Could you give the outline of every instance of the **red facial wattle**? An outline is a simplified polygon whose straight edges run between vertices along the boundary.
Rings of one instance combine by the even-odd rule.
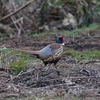
[[[60,37],[62,42],[64,42],[64,36],[62,36]]]

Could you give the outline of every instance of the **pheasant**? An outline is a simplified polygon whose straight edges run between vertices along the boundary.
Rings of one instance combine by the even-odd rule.
[[[62,36],[60,36],[56,38],[56,43],[52,43],[48,45],[42,49],[38,51],[34,51],[26,50],[17,49],[15,50],[19,51],[33,55],[35,55],[42,60],[46,67],[47,63],[48,64],[54,63],[55,66],[59,60],[62,56],[63,52],[64,41],[64,37]]]

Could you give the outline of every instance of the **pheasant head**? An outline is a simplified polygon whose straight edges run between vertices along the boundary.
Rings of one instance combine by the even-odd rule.
[[[60,44],[64,44],[64,40],[65,42],[64,37],[65,36],[58,36],[60,37],[56,37],[56,43]]]

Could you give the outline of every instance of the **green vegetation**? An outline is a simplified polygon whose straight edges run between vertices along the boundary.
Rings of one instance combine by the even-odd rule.
[[[81,34],[78,34],[79,31],[85,31],[83,30],[90,31],[91,31],[95,29],[100,27],[100,24],[95,23],[93,24],[92,24],[87,27],[88,26],[83,26],[82,28],[78,28],[73,30],[67,31],[69,30],[61,30],[58,32],[48,31],[50,32],[42,32],[41,34],[39,33],[32,33],[28,34],[29,37],[42,36],[44,36],[48,34],[57,34],[55,33],[62,35],[70,37],[74,37],[72,36],[77,37],[81,37]]]
[[[83,0],[85,1],[79,0],[80,1],[76,0],[45,0],[47,1],[43,1],[39,6],[40,8],[44,9],[44,11],[48,9],[50,7],[60,7],[58,6],[62,7],[62,6],[71,4],[74,8],[74,9],[77,13],[78,15],[81,16],[81,20],[80,25],[87,25],[91,24],[90,20],[93,22],[100,22],[100,13],[99,15],[100,9],[100,5],[99,7],[100,3],[99,4],[100,1],[98,0],[94,0],[96,1],[90,0]],[[40,23],[42,22],[42,17],[40,21],[37,22]],[[93,4],[95,5],[90,5]],[[79,20],[80,18],[79,16]],[[38,18],[37,19],[38,21]]]
[[[13,74],[18,74],[23,68],[24,65],[25,67],[26,63],[24,60],[18,60],[20,61],[12,62],[12,69],[10,73]]]
[[[71,50],[67,50],[63,52],[65,53],[63,54],[65,54],[72,57],[77,59],[78,60],[87,60],[96,59],[100,59],[100,51],[96,50],[89,50],[79,51]]]
[[[79,100],[78,97],[70,95],[71,94],[65,94],[64,96],[60,96],[52,97],[46,97],[40,96],[42,97],[36,96],[32,97],[34,96],[31,97],[23,98],[15,99],[17,98],[9,98],[5,100]]]
[[[31,33],[27,35],[31,37],[38,36],[43,36],[47,34],[52,34],[54,32],[50,31],[49,32],[45,32],[37,33]]]
[[[1,36],[0,37],[0,41],[1,41],[7,37]]]
[[[38,62],[41,60],[37,58],[32,59],[34,58],[30,57],[29,56],[28,54],[13,50],[5,49],[0,49],[1,51],[0,65],[1,65],[6,68],[10,68],[13,70],[10,70],[10,74],[18,74],[23,68],[26,64],[27,63],[34,62]],[[93,60],[98,59],[100,59],[100,51],[96,50],[88,50],[80,51],[76,51],[72,49],[64,51],[64,55],[67,55],[67,57],[71,57],[76,59],[79,60],[91,60],[95,59]]]
[[[29,54],[23,53],[15,50],[11,50],[6,48],[0,48],[1,53],[0,51],[1,54],[0,59],[0,65],[5,68],[10,68],[12,69],[8,72],[11,74],[15,74],[14,75],[19,73],[27,63],[33,62],[37,62],[41,61],[37,58],[34,58],[34,59],[31,57],[29,57]]]
[[[42,8],[46,9],[50,6],[60,6],[64,3],[60,0],[54,0],[56,1],[52,0],[49,0],[42,2],[40,6],[40,7],[44,7]]]
[[[75,36],[76,37],[80,37],[80,35],[76,32],[81,29],[75,29],[77,30],[65,31],[67,30],[62,30],[57,33],[58,34],[70,37]],[[48,32],[43,32],[40,34],[35,33],[31,33],[27,36],[31,37],[40,36],[44,36],[48,34],[56,34],[56,32],[50,31]]]
[[[96,23],[92,23],[94,24],[90,24],[88,27],[84,25],[82,28],[79,28],[80,31],[85,30],[93,30],[99,27],[100,27],[100,24]]]

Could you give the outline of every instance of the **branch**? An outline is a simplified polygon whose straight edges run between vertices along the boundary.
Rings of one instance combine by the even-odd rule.
[[[2,21],[12,16],[20,11],[26,7],[33,2],[37,1],[36,0],[32,0],[28,2],[24,5],[18,9],[14,12],[10,13],[10,14],[0,19],[0,21]]]

